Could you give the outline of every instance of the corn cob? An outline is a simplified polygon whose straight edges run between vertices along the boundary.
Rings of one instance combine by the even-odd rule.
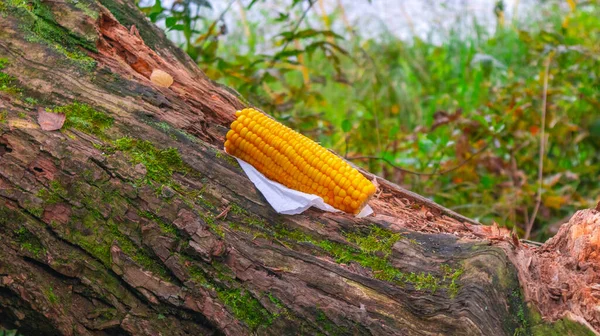
[[[376,192],[376,187],[367,179],[343,160],[310,139],[255,110],[250,108],[236,112],[236,118],[226,136],[225,148],[228,153],[241,159],[252,165],[269,179],[276,181],[290,188],[322,197],[325,202],[340,210],[351,213],[359,213],[368,200]]]

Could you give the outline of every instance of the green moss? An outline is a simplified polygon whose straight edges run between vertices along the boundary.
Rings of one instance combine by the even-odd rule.
[[[84,235],[77,230],[71,230],[71,240],[99,260],[106,266],[110,267],[111,263],[111,256],[110,249],[112,244],[116,242],[123,252],[143,268],[168,281],[172,280],[169,273],[164,266],[155,260],[152,253],[144,247],[136,245],[129,237],[119,231],[119,226],[125,226],[114,222],[112,219],[105,221],[97,210],[91,210],[82,217],[78,219],[84,226],[94,233],[90,235]]]
[[[174,128],[166,122],[157,122],[152,120],[144,115],[140,115],[140,117],[144,122],[158,130],[168,135],[172,139],[178,141],[185,142],[198,143],[198,139],[192,135],[184,131]]]
[[[191,280],[200,285],[206,288],[214,288],[214,287],[210,281],[208,281],[206,276],[202,270],[197,266],[193,265],[187,269],[190,275]]]
[[[16,214],[14,210],[7,208],[4,204],[0,203],[0,224],[5,225],[9,223],[14,221],[14,218]]]
[[[225,236],[225,232],[221,226],[221,225],[216,223],[213,216],[210,214],[206,214],[208,215],[202,216],[204,220],[213,233],[217,234],[219,237],[224,238]]]
[[[109,220],[108,223],[113,240],[116,240],[123,252],[132,258],[135,262],[139,264],[145,269],[166,280],[170,280],[170,275],[163,265],[156,261],[145,248],[135,245],[131,239],[118,230],[119,225]]]
[[[234,203],[231,203],[230,205],[231,209],[230,207],[231,214],[232,213],[236,215],[248,215],[248,212],[244,209],[238,205]]]
[[[56,20],[50,8],[45,4],[39,0],[28,1],[31,5],[29,12],[33,21],[31,32],[38,38],[53,45],[63,46],[67,50],[71,52],[80,52],[76,47],[80,47],[95,52],[97,51],[94,41],[90,41],[80,36],[73,35],[74,33],[59,25]]]
[[[118,150],[129,153],[134,164],[142,163],[146,168],[147,173],[145,178],[163,184],[171,184],[172,175],[176,172],[184,173],[190,170],[183,162],[176,148],[160,149],[156,148],[151,142],[127,137],[118,139],[114,142],[114,146]]]
[[[345,236],[349,241],[358,245],[361,250],[367,253],[375,253],[380,252],[385,256],[391,255],[392,250],[392,246],[399,240],[403,238],[401,234],[392,232],[392,231],[381,228],[377,226],[371,226],[369,234],[349,233],[345,234]]]
[[[233,156],[229,155],[223,151],[217,150],[215,150],[215,157],[219,159],[225,160],[227,162],[231,165],[237,168],[241,168],[240,167],[237,161]]]
[[[267,311],[258,300],[254,298],[251,294],[244,290],[240,289],[217,289],[218,298],[225,304],[234,315],[235,317],[244,322],[253,330],[257,330],[258,328],[271,325],[276,317]]]
[[[235,274],[226,266],[221,263],[215,262],[217,263],[212,263],[211,266],[213,267],[216,272],[214,275],[215,278],[220,280],[223,283],[235,283]]]
[[[44,43],[69,60],[88,72],[95,68],[96,64],[95,60],[87,55],[83,50],[96,51],[95,41],[75,34],[57,23],[51,10],[40,0],[25,1],[21,0],[10,0],[5,3],[5,10],[11,10],[11,14],[21,19],[22,27],[23,31],[28,34],[27,40],[31,42]]]
[[[237,211],[237,216],[242,216],[241,220],[230,223],[230,228],[252,234],[256,237],[262,234],[275,238],[278,243],[311,244],[333,258],[337,263],[346,263],[355,262],[366,268],[371,269],[375,278],[393,283],[402,286],[408,284],[419,290],[427,290],[434,292],[441,288],[448,289],[449,295],[456,295],[459,287],[457,281],[462,273],[454,270],[449,274],[438,276],[428,273],[403,272],[392,265],[389,259],[394,244],[403,237],[399,234],[379,227],[371,227],[367,233],[354,232],[343,234],[349,241],[355,243],[356,247],[316,237],[305,233],[299,230],[290,230],[281,224],[269,225],[257,216],[248,215],[243,210]],[[232,206],[232,211],[236,207]]]
[[[464,272],[464,269],[461,268],[455,269],[446,264],[442,264],[440,267],[442,271],[444,276],[443,280],[448,282],[448,291],[450,298],[454,298],[458,293],[460,286],[457,281]]]
[[[176,237],[180,238],[180,235],[178,230],[176,226],[169,222],[163,221],[161,218],[154,214],[148,211],[139,211],[138,213],[140,217],[146,218],[155,222],[160,228],[162,232]]]
[[[8,116],[8,112],[5,110],[1,110],[0,113],[0,123],[6,123]]]
[[[105,137],[104,132],[112,126],[114,122],[114,119],[86,104],[77,102],[71,104],[54,108],[52,112],[65,114],[66,118],[63,128],[75,128],[85,133],[92,134],[104,139]]]
[[[111,263],[110,244],[102,241],[98,241],[95,236],[85,236],[77,231],[76,231],[71,233],[71,240],[93,256],[102,262],[106,266],[110,267]]]
[[[197,266],[195,261],[191,258],[180,255],[180,262],[184,264],[191,264],[187,269],[191,280],[205,288],[211,289],[215,290],[220,301],[224,303],[232,314],[238,319],[244,322],[253,330],[271,325],[273,321],[281,315],[280,313],[272,314],[249,292],[241,287],[234,274],[229,268],[218,262],[213,262],[210,266],[214,270],[207,274],[204,270]],[[280,309],[285,309],[284,305],[274,295],[268,294],[269,300],[275,304]]]
[[[54,180],[50,182],[48,189],[41,189],[36,195],[43,200],[46,204],[50,205],[58,203],[62,201],[62,199],[67,197],[68,193],[66,189],[61,185],[59,181]]]
[[[217,207],[209,201],[207,199],[205,193],[206,195],[206,184],[199,190],[193,190],[186,193],[186,197],[194,201],[194,203],[200,205],[207,210],[213,211],[217,211]]]
[[[90,72],[94,70],[97,64],[95,60],[84,53],[78,50],[69,49],[61,45],[56,44],[52,46],[55,50],[88,72]]]
[[[2,72],[0,72],[0,91],[4,92],[11,95],[21,95],[22,93],[22,89],[17,86],[18,82],[18,81],[15,77]]]
[[[22,87],[18,79],[15,77],[0,71],[0,91],[1,91],[21,99],[23,98],[24,89]],[[36,105],[38,102],[36,98],[30,97],[26,97],[22,100],[31,105]],[[9,60],[6,58],[0,58],[0,70],[3,70],[6,66],[10,64]],[[24,118],[20,113],[19,117]],[[2,119],[0,115],[0,122],[2,122]]]
[[[31,97],[27,97],[23,100],[27,103],[31,105],[36,105],[40,102],[35,98]]]
[[[535,325],[531,327],[531,333],[526,335],[540,336],[593,336],[596,334],[586,326],[577,322],[571,320],[565,317],[565,318],[559,320],[552,323],[542,323]],[[524,335],[526,334],[519,334],[515,333],[515,335]]]
[[[577,322],[573,321],[566,317],[554,322],[545,322],[542,317],[535,307],[527,305],[524,301],[516,280],[511,284],[515,286],[510,292],[508,299],[511,321],[507,321],[513,326],[509,331],[514,335],[519,336],[531,335],[536,336],[592,336],[594,334],[588,327]]]
[[[269,299],[276,307],[281,308],[285,308],[284,304],[276,297],[271,293],[267,293],[267,296]]]
[[[349,330],[344,327],[339,327],[332,322],[321,309],[317,308],[317,314],[316,319],[318,327],[325,332],[325,335],[349,335]],[[324,334],[319,333],[320,336]]]
[[[74,3],[74,5],[77,9],[81,10],[84,14],[95,20],[99,17],[99,13],[95,10],[92,9],[89,4],[82,0],[73,0],[70,2]]]
[[[3,2],[4,8],[3,10],[7,10],[10,8],[21,9],[25,9],[29,10],[30,8],[28,1],[24,0],[6,0]]]
[[[118,311],[114,308],[97,308],[92,311],[93,316],[94,315],[98,315],[98,320],[104,321],[108,321],[113,319],[118,315]]]
[[[358,238],[359,236],[352,235],[355,240],[363,242],[365,246],[365,251],[359,245],[359,249],[340,243],[322,239],[318,239],[297,230],[288,230],[277,224],[275,233],[275,237],[279,239],[290,239],[299,242],[303,242],[310,243],[322,249],[334,258],[339,263],[346,263],[355,262],[366,268],[370,268],[373,272],[375,278],[399,284],[403,284],[406,282],[412,283],[417,289],[428,289],[435,290],[438,286],[437,279],[425,274],[417,275],[413,273],[405,273],[392,266],[387,257],[381,257],[376,255],[372,249],[371,241],[375,239],[369,236]],[[392,240],[400,237],[390,238]],[[380,252],[380,249],[375,250]]]
[[[30,252],[37,257],[41,254],[45,254],[45,249],[38,238],[33,234],[25,227],[21,227],[18,229],[13,231],[16,236],[16,240],[20,245],[21,248]]]
[[[44,210],[40,205],[34,203],[29,200],[25,200],[24,202],[23,200],[23,208],[26,209],[29,213],[38,218],[41,218],[42,215]]]
[[[55,304],[59,302],[58,298],[54,292],[53,288],[52,287],[48,287],[44,292],[44,293],[46,297],[50,303]]]

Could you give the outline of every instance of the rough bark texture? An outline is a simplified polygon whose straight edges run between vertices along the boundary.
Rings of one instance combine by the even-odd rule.
[[[0,328],[17,329],[25,335],[222,335],[268,334],[283,335],[314,334],[337,335],[587,335],[600,328],[598,297],[600,214],[595,210],[580,211],[552,240],[540,247],[525,244],[498,227],[484,227],[379,178],[380,192],[371,202],[376,215],[363,219],[311,210],[296,216],[278,216],[257,192],[234,161],[222,151],[223,137],[235,110],[245,106],[235,91],[213,83],[129,3],[116,0],[50,1],[0,0],[0,238]],[[59,131],[42,131],[36,122],[40,108],[66,114],[66,125]],[[155,68],[168,72],[176,81],[169,89],[156,86],[148,79]]]

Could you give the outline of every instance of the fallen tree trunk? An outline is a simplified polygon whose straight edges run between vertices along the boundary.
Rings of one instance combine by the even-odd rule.
[[[380,191],[371,203],[376,215],[364,219],[312,210],[297,216],[277,215],[250,183],[234,160],[222,151],[223,138],[236,109],[245,107],[235,91],[213,83],[130,3],[117,0],[53,1],[0,0],[0,236],[0,328],[17,329],[24,335],[242,335],[246,334],[409,335],[586,335],[600,329],[598,252],[600,215],[595,209],[578,212],[553,239],[540,247],[524,244],[503,229],[483,226],[379,178]],[[44,109],[67,114],[62,131],[42,131],[36,120]],[[171,74],[175,83],[167,89],[148,80],[156,68]]]

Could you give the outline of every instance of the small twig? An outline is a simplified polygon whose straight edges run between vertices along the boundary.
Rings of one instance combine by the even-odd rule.
[[[543,243],[529,240],[525,239],[520,239],[521,242],[524,243],[531,245],[533,245],[539,247],[543,245]]]
[[[378,153],[382,153],[380,135],[379,119],[378,116],[377,101],[375,89],[375,85],[372,86],[373,90],[373,113],[375,124],[375,131],[377,143],[377,149]],[[385,174],[383,162],[381,165],[381,172]]]
[[[418,172],[406,169],[398,166],[393,163],[387,159],[382,157],[372,156],[361,156],[346,158],[349,160],[362,160],[366,159],[375,160],[379,160],[383,161],[395,169],[403,172],[415,175],[426,176],[430,176],[443,175],[458,169],[463,166],[469,162],[478,155],[482,153],[490,145],[486,143],[486,145],[476,152],[471,156],[456,166],[446,170],[440,172],[426,173]]]
[[[215,217],[215,219],[220,219],[222,218],[223,220],[226,219],[226,218],[228,214],[231,209],[231,205],[230,205],[226,207],[220,214]]]
[[[530,220],[527,224],[526,232],[524,238],[528,239],[529,237],[542,201],[543,185],[543,174],[545,146],[545,129],[547,106],[547,101],[548,81],[550,65],[554,52],[551,52],[546,60],[544,76],[542,110],[542,114],[540,138],[539,163],[538,166],[538,186],[536,204]]]

